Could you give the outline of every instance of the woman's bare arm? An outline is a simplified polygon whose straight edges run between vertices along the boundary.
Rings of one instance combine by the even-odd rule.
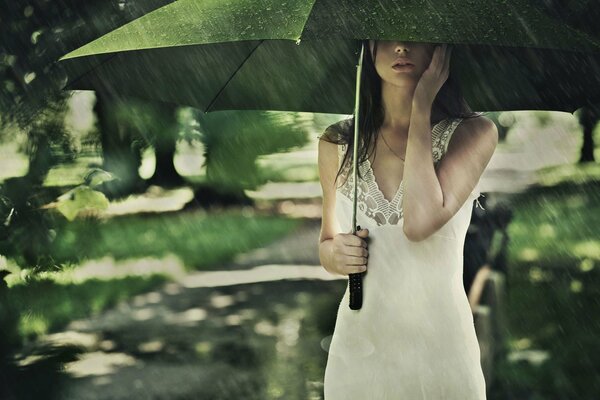
[[[432,149],[432,136],[430,122],[430,108],[413,102],[404,170],[405,190],[403,201],[404,223],[403,230],[409,240],[418,241],[425,239],[438,230],[452,218],[465,202],[475,187],[492,156],[498,142],[498,131],[493,121],[484,117],[463,120],[452,134],[446,153],[439,162],[436,170],[433,163]]]
[[[336,198],[335,181],[338,165],[338,145],[322,139],[320,139],[318,145],[318,165],[320,182],[322,190],[322,217],[319,241],[319,256],[321,264],[328,272],[333,271],[330,267],[333,263],[333,251],[332,242],[335,235],[341,231],[341,229],[335,218],[335,204]]]

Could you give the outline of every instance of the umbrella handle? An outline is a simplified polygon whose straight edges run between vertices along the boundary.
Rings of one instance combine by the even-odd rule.
[[[353,204],[352,223],[353,235],[361,227],[356,225],[357,201],[357,159],[358,153],[357,148],[359,129],[360,87],[365,46],[363,41],[357,67],[357,72],[355,98],[354,125],[353,167]],[[363,299],[362,290],[362,281],[364,272],[349,274],[349,307],[353,310],[357,310],[361,308]]]
[[[363,298],[362,283],[364,272],[360,272],[358,273],[353,273],[349,274],[349,295],[350,293],[349,301],[349,305],[351,310],[357,310],[361,308]],[[356,228],[360,231],[360,225]]]

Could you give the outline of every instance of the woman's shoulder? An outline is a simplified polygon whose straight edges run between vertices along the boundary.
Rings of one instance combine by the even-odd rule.
[[[473,135],[486,135],[491,139],[489,140],[494,140],[494,136],[497,136],[497,127],[493,120],[483,115],[478,115],[468,118],[459,118],[460,123],[457,128],[457,133],[464,132]]]

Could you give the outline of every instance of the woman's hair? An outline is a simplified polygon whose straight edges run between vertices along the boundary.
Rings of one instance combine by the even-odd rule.
[[[384,120],[385,111],[383,107],[381,93],[381,78],[378,74],[375,67],[375,61],[377,54],[378,41],[374,42],[373,58],[369,49],[369,40],[362,40],[365,50],[361,78],[359,121],[360,121],[358,151],[358,164],[362,164],[370,155],[368,146],[373,143]],[[463,97],[459,84],[450,73],[447,79],[440,89],[432,105],[432,109],[450,118],[474,118],[480,116],[484,113],[473,112]],[[319,138],[338,145],[347,144],[346,152],[336,175],[335,182],[344,169],[350,166],[353,154],[354,116],[329,126]],[[440,121],[431,121],[432,125]],[[360,175],[360,169],[356,172]]]

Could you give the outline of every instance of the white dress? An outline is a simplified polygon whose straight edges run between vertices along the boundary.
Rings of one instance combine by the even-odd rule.
[[[462,281],[464,240],[471,216],[474,201],[479,197],[479,184],[459,211],[433,235],[420,242],[410,242],[403,233],[402,198],[404,188],[403,181],[391,202],[384,198],[375,180],[368,160],[358,167],[365,178],[358,183],[357,224],[370,231],[368,268],[363,277],[363,302],[360,310],[350,310],[348,286],[339,304],[334,332],[330,344],[324,378],[324,400],[384,400],[479,400],[486,399],[485,383],[480,361],[480,350],[474,326],[474,321]],[[345,184],[336,191],[336,217],[343,232],[351,232],[353,179],[350,167],[345,170],[349,177]],[[444,119],[432,127],[433,160],[437,164],[446,151],[451,135],[462,119]],[[347,146],[339,145],[340,163]]]

